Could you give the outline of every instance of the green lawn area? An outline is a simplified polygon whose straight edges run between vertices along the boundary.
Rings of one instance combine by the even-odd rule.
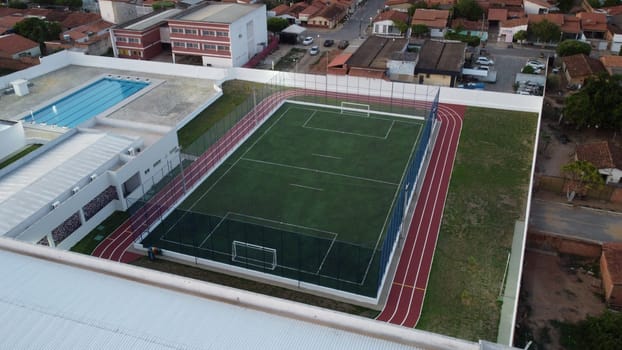
[[[496,341],[501,304],[497,301],[500,290],[507,258],[511,245],[515,221],[524,217],[537,119],[537,114],[531,113],[469,107],[466,113],[443,219],[421,318],[417,328],[475,341],[481,339]]]
[[[21,158],[37,149],[43,145],[40,144],[34,144],[27,146],[19,152],[0,163],[0,169],[1,169],[11,164]]]
[[[130,216],[127,212],[116,211],[105,220],[96,228],[89,232],[86,236],[70,249],[71,251],[78,252],[83,254],[90,255],[100,242],[107,237]]]
[[[222,86],[223,95],[199,114],[191,121],[178,131],[179,144],[185,149],[219,121],[227,116],[237,108],[241,104],[252,96],[253,88],[257,89],[262,85],[260,84],[238,80],[226,81]]]

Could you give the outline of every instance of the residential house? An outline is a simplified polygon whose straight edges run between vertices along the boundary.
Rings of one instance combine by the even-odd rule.
[[[498,24],[499,26],[500,22],[506,21],[509,17],[508,16],[508,9],[500,8],[490,8],[487,13],[487,17],[489,24],[493,26]]]
[[[387,78],[387,63],[393,53],[404,51],[407,43],[407,39],[399,38],[391,38],[376,36],[369,36],[351,56],[347,61],[348,75],[381,79]]]
[[[6,34],[0,36],[0,57],[2,58],[19,59],[23,57],[39,57],[41,54],[40,46],[38,43],[17,34]]]
[[[203,65],[222,67],[238,67],[242,66],[257,53],[261,52],[268,43],[266,10],[265,5],[245,5],[234,3],[208,5],[204,4],[193,7],[167,20],[170,31],[171,48],[174,63],[177,56],[184,55],[201,57]]]
[[[344,4],[338,3],[332,3],[321,10],[313,16],[309,18],[308,25],[311,26],[322,27],[331,29],[336,27],[339,22],[346,16],[347,12],[347,8]]]
[[[115,57],[145,60],[151,59],[161,53],[163,48],[163,43],[170,43],[170,38],[168,24],[169,19],[181,13],[182,9],[171,9],[165,11],[148,14],[113,28],[110,32],[114,55]]]
[[[605,69],[601,62],[584,54],[578,54],[574,55],[562,57],[562,70],[569,85],[573,85],[580,88],[584,83],[585,79],[604,71]]]
[[[600,270],[602,278],[602,284],[605,294],[605,299],[609,307],[618,309],[622,308],[622,243],[614,242],[607,242],[602,244],[602,253],[600,259]]]
[[[488,41],[488,21],[470,21],[463,18],[458,18],[451,21],[451,26],[452,30],[458,32],[459,34],[472,36],[479,37],[481,41]]]
[[[417,79],[414,73],[419,57],[419,50],[414,50],[410,51],[398,51],[392,53],[387,61],[387,74],[390,80],[412,83],[416,83]]]
[[[46,41],[45,44],[48,52],[61,49],[72,49],[81,51],[91,55],[101,55],[108,52],[112,46],[109,32],[114,25],[100,19],[92,23],[79,26],[61,33],[61,39],[56,41]]]
[[[428,8],[437,7],[438,7],[446,9],[453,7],[457,2],[457,0],[424,0],[428,7]]]
[[[450,12],[447,10],[423,9],[416,9],[416,10],[411,21],[411,25],[424,25],[428,28],[430,32],[430,36],[434,38],[443,38],[446,32],[449,20]]]
[[[277,6],[268,12],[268,16],[272,16],[287,19],[291,25],[296,23],[300,24],[300,20],[298,18],[299,13],[304,10],[307,6],[307,4],[303,2],[297,2],[299,3],[282,4]]]
[[[577,160],[590,162],[592,164],[597,168],[599,173],[606,179],[606,183],[621,183],[622,175],[622,149],[608,141],[598,141],[600,142],[595,142],[577,145],[576,149],[575,158]]]
[[[345,52],[334,57],[328,64],[327,69],[327,74],[336,75],[347,75],[348,71],[348,66],[347,62],[353,54],[352,52]]]
[[[581,30],[580,19],[575,16],[571,15],[558,14],[558,13],[553,14],[549,13],[550,14],[532,14],[528,15],[528,20],[529,24],[538,23],[544,20],[546,20],[557,25],[561,31],[561,36],[559,40],[560,41],[568,39],[577,40],[580,38]]]
[[[59,22],[62,28],[62,31],[68,31],[79,27],[97,22],[102,21],[102,17],[95,13],[73,12],[69,12],[63,20]],[[107,23],[112,23],[111,21]]]
[[[145,6],[142,0],[99,0],[100,15],[105,21],[116,24],[123,24],[144,16],[154,11],[151,6]]]
[[[555,10],[559,10],[555,5],[548,2],[544,0],[524,0],[523,3],[524,10],[526,15],[533,14],[546,14]]]
[[[515,34],[520,31],[527,31],[528,27],[528,18],[522,18],[518,19],[510,19],[499,22],[499,31],[498,42],[512,43],[514,39]]]
[[[580,12],[575,15],[580,19],[581,27],[581,35],[580,40],[589,42],[594,49],[599,50],[606,50],[608,45],[606,38],[608,29],[607,24],[607,16],[603,13],[597,13]]]
[[[402,23],[407,25],[408,21],[408,14],[404,12],[400,12],[395,10],[389,10],[380,13],[373,19],[372,24],[372,34],[376,35],[391,36],[403,36],[405,33],[400,30],[396,23]]]
[[[13,28],[17,23],[21,22],[24,18],[23,16],[19,15],[7,15],[9,16],[0,17],[0,35],[5,34],[11,33]]]
[[[619,74],[617,75],[622,75],[622,56],[614,55],[606,55],[600,57],[600,60],[604,67],[608,72],[610,75]]]
[[[608,49],[615,54],[620,54],[622,47],[622,27],[612,23],[608,23],[607,29],[606,40],[608,41],[609,45]]]
[[[409,9],[416,3],[416,0],[386,0],[385,3],[385,9],[388,9],[406,13],[408,13]]]
[[[419,84],[454,87],[461,75],[465,60],[466,44],[461,42],[450,42],[431,40],[426,40],[421,49],[415,69],[415,76]]]

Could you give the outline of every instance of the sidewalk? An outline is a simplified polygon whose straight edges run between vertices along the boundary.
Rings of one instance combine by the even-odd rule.
[[[617,212],[622,213],[622,203],[615,203],[599,200],[589,198],[582,200],[575,198],[572,202],[568,202],[565,194],[558,194],[551,192],[543,190],[539,190],[533,194],[533,199],[539,199],[545,201],[555,202],[595,209]]]

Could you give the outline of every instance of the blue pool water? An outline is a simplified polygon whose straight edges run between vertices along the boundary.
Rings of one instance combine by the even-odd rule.
[[[24,122],[44,123],[50,125],[55,125],[67,127],[75,127],[85,121],[97,115],[146,87],[150,83],[143,81],[135,81],[110,78],[106,77],[99,80],[77,91],[38,110],[23,118]]]

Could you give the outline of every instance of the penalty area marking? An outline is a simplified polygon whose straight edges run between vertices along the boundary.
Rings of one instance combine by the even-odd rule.
[[[308,186],[292,183],[288,184],[291,186],[298,187],[302,188],[307,189],[318,191],[323,191],[325,190],[321,188],[317,188],[309,186]]]
[[[343,158],[334,156],[319,154],[315,153],[311,153],[312,156],[314,156],[326,158],[341,160]]]

